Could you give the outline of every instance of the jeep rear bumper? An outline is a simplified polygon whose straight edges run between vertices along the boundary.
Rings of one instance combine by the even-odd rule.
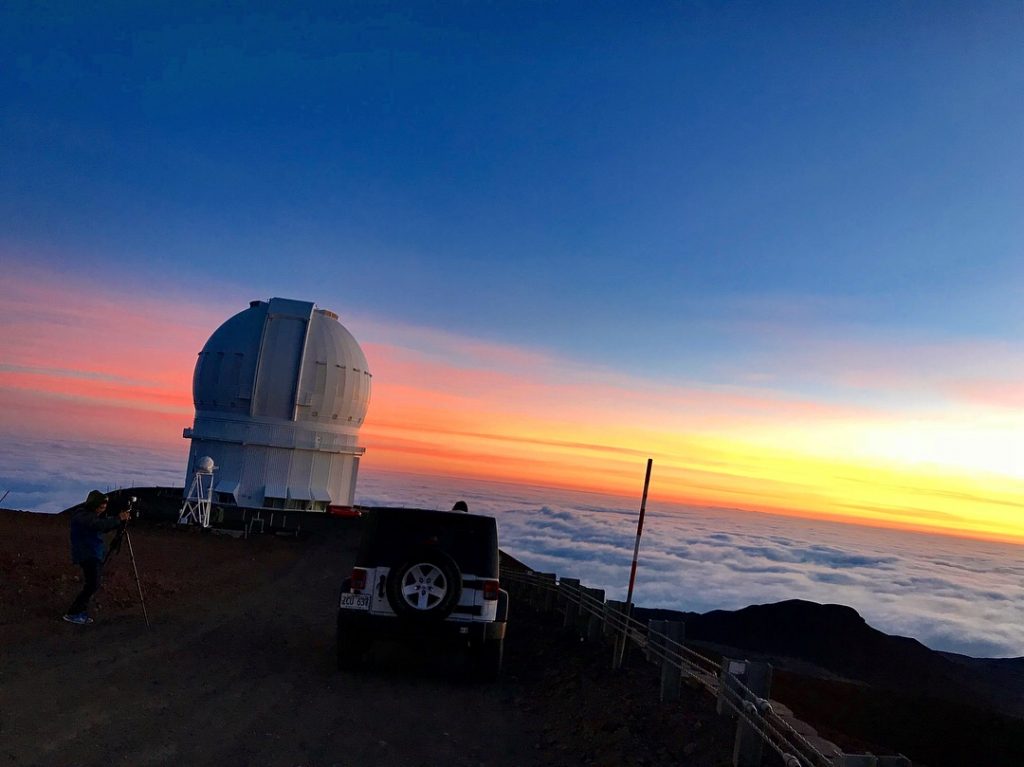
[[[436,638],[452,641],[463,640],[475,643],[503,639],[505,635],[506,621],[484,622],[457,621],[447,620],[413,620],[389,616],[383,616],[355,610],[339,609],[338,614],[338,630],[360,633],[369,639]]]

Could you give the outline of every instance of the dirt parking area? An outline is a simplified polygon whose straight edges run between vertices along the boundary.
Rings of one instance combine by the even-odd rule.
[[[0,511],[0,765],[194,765],[375,766],[684,765],[718,767],[729,764],[733,728],[699,692],[671,707],[658,704],[655,670],[639,661],[627,672],[611,673],[609,649],[562,635],[548,620],[513,602],[503,680],[494,686],[471,683],[461,672],[461,657],[439,655],[428,647],[384,645],[374,650],[366,667],[354,673],[338,673],[333,660],[334,605],[341,578],[352,565],[358,521],[317,539],[295,540],[268,536],[238,539],[179,529],[138,525],[131,532],[152,626],[145,627],[126,549],[114,558],[95,606],[96,624],[81,628],[58,620],[81,585],[68,557],[67,519]]]

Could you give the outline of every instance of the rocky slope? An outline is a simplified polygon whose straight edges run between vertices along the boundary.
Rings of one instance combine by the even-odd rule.
[[[971,763],[1015,767],[1024,764],[1024,659],[979,659],[933,651],[913,639],[888,635],[872,627],[852,608],[792,600],[778,603],[701,614],[662,610],[638,610],[638,617],[685,621],[687,639],[727,656],[770,661],[776,668],[773,697],[782,700],[823,734],[850,751],[895,750],[933,767],[962,767]]]

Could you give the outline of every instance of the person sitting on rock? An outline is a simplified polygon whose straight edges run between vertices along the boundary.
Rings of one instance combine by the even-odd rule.
[[[452,511],[468,512],[468,506],[466,502],[462,500],[456,502],[453,506]]]
[[[129,511],[121,511],[116,518],[105,518],[108,502],[104,494],[94,490],[89,492],[86,501],[73,509],[70,527],[71,554],[73,563],[83,568],[84,587],[63,617],[65,621],[80,625],[92,623],[93,619],[87,614],[90,599],[100,587],[101,572],[107,549],[102,533],[114,530],[129,519]]]

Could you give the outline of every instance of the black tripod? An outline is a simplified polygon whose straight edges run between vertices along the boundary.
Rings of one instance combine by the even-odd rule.
[[[147,627],[151,627],[147,612],[131,539],[128,530],[128,525],[134,511],[133,505],[137,499],[134,496],[130,498],[127,510],[130,517],[122,523],[111,544],[104,560],[104,564],[121,549],[122,541],[127,541],[130,559],[133,570]]]

